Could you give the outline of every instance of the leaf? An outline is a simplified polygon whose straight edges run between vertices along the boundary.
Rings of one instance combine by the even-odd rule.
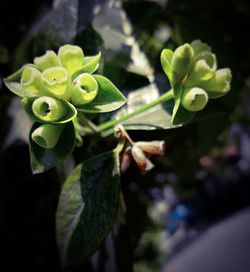
[[[43,173],[49,169],[54,167],[65,159],[72,151],[75,145],[75,133],[73,124],[70,122],[65,124],[62,132],[58,142],[54,148],[49,149],[45,149],[41,147],[34,142],[31,137],[32,132],[41,124],[35,123],[32,127],[30,131],[29,140],[29,146],[31,162],[31,166],[33,174]]]
[[[161,53],[160,59],[162,67],[170,82],[172,82],[173,78],[173,71],[171,67],[171,62],[173,55],[173,51],[168,49],[164,49]]]
[[[176,84],[173,88],[174,92],[174,96],[175,104],[173,109],[172,118],[172,125],[179,126],[177,125],[182,125],[188,122],[195,116],[195,112],[188,111],[182,107],[181,103],[181,99],[183,91],[181,86],[180,84]]]
[[[77,264],[82,262],[89,258],[101,245],[111,228],[117,212],[119,198],[120,180],[119,161],[118,152],[109,152],[85,161],[76,167],[64,184],[59,200],[56,217],[56,227],[57,241],[61,255],[61,259],[63,266]]]
[[[97,70],[99,66],[99,62],[101,57],[101,53],[100,51],[97,55],[93,56],[88,56],[84,57],[83,61],[84,61],[83,67],[75,72],[72,76],[72,80],[73,80],[79,75],[82,73],[88,73],[92,74]]]
[[[77,110],[76,109],[72,104],[67,101],[63,99],[55,98],[64,104],[66,109],[67,109],[67,113],[64,117],[57,121],[50,122],[46,122],[46,123],[59,124],[63,124],[69,122],[74,119],[77,114]],[[22,99],[22,101],[21,101],[26,112],[31,118],[37,122],[44,123],[44,122],[37,118],[34,114],[32,110],[32,104],[35,99],[39,97],[27,97]]]
[[[27,67],[36,67],[35,65],[31,64],[26,64],[17,71],[8,77],[4,79],[4,82],[7,88],[12,92],[20,97],[30,96],[31,95],[30,92],[25,90],[22,86],[20,82],[23,70]]]
[[[80,106],[76,106],[79,111],[90,113],[100,113],[113,111],[119,108],[125,104],[127,100],[111,81],[104,77],[99,75],[93,75],[93,77],[97,80],[99,87],[98,93],[95,99],[91,102],[87,104]]]

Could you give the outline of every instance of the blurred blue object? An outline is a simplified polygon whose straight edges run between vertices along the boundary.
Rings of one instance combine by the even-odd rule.
[[[188,207],[186,205],[182,204],[178,204],[175,208],[171,214],[172,219],[177,220],[188,220],[190,217],[190,211]]]
[[[166,226],[167,230],[170,234],[174,234],[180,227],[187,224],[191,217],[191,213],[189,208],[184,204],[180,204],[182,203],[178,204],[177,204],[171,212],[166,220]]]

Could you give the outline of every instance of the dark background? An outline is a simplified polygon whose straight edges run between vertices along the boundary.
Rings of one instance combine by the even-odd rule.
[[[124,247],[118,251],[121,255],[116,260],[116,271],[130,271],[133,262],[136,272],[159,271],[205,271],[203,267],[208,267],[208,271],[228,272],[233,271],[250,271],[249,262],[245,256],[249,253],[249,244],[238,241],[249,241],[248,229],[231,228],[228,235],[220,243],[233,237],[237,238],[213,255],[214,244],[210,245],[206,239],[198,240],[210,229],[219,225],[215,225],[250,205],[250,128],[249,124],[250,112],[249,106],[250,76],[250,37],[248,29],[250,22],[250,6],[247,0],[207,1],[142,1],[122,1],[122,6],[132,24],[134,36],[154,68],[160,82],[162,73],[159,60],[160,51],[165,47],[174,48],[181,44],[198,38],[211,45],[219,61],[219,67],[230,67],[233,75],[232,90],[223,100],[223,109],[226,114],[207,119],[178,129],[156,132],[132,132],[132,138],[148,140],[157,138],[166,140],[167,144],[166,156],[153,159],[157,168],[143,177],[134,165],[122,178],[122,187],[127,207],[127,224],[117,241]],[[54,169],[39,175],[32,175],[30,169],[28,147],[23,138],[12,129],[21,120],[10,114],[9,108],[13,107],[13,97],[0,80],[0,153],[0,230],[1,270],[6,267],[6,271],[21,271],[25,270],[42,271],[61,271],[54,233],[54,216],[61,185],[65,173]],[[30,40],[26,38],[32,27],[36,26],[52,8],[52,1],[0,1],[0,77],[6,77],[23,64],[45,49],[57,48],[37,32]],[[145,84],[146,79],[126,73],[115,65],[111,65],[103,72],[112,77],[121,90],[137,88]],[[75,37],[75,42],[80,44],[83,38],[87,40],[85,44],[85,51],[92,53],[93,47],[99,48],[103,45],[91,30],[91,23],[86,25],[82,22],[91,15],[83,9],[78,11],[81,19],[79,23],[85,26],[84,30]],[[101,257],[90,262],[67,270],[69,271],[115,271],[109,262],[104,265],[108,258]],[[162,231],[166,234],[171,245],[169,250],[159,250],[159,235]],[[157,38],[156,31],[162,25],[170,28],[170,36],[163,41]],[[245,210],[242,217],[233,217],[237,226],[247,224],[249,217],[249,210]],[[154,210],[159,213],[159,203],[166,207],[159,220],[154,220],[149,212]],[[202,253],[187,254],[192,251],[196,241]],[[104,247],[99,254],[109,256],[109,247]],[[222,226],[222,233],[227,232],[230,220]],[[181,229],[184,233],[178,241],[175,235]],[[94,5],[98,1],[85,1],[87,7]],[[201,258],[201,265],[190,261],[197,258]],[[93,262],[97,262],[100,270],[93,269]],[[239,269],[231,264],[237,262],[241,264]],[[245,233],[244,239],[237,239],[238,235]],[[113,1],[100,1],[103,5]],[[173,262],[183,265],[174,267]],[[84,4],[80,0],[79,9]],[[234,250],[241,253],[234,255]],[[76,150],[75,157],[80,156]],[[125,239],[131,242],[125,244]]]

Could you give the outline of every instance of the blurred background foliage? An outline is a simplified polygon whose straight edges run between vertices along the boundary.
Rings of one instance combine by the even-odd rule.
[[[54,233],[54,215],[62,182],[75,164],[83,158],[114,147],[112,136],[102,140],[84,138],[83,148],[77,148],[72,156],[62,166],[39,175],[32,175],[30,170],[27,137],[30,125],[30,121],[22,111],[20,103],[3,85],[2,78],[7,76],[22,65],[33,60],[34,56],[41,55],[48,49],[56,50],[61,44],[74,43],[82,47],[87,56],[102,51],[102,61],[99,72],[110,78],[128,97],[128,107],[115,114],[131,111],[141,103],[147,103],[169,88],[169,84],[160,66],[160,53],[163,48],[174,48],[181,44],[198,38],[210,45],[217,56],[220,68],[231,67],[233,76],[232,91],[218,104],[211,104],[210,108],[224,113],[191,124],[185,127],[169,130],[137,130],[145,127],[134,126],[131,136],[135,140],[165,139],[167,145],[166,156],[153,158],[156,168],[146,175],[142,175],[134,165],[122,176],[122,187],[126,209],[126,225],[119,214],[112,231],[100,251],[94,255],[89,262],[66,271],[123,271],[147,272],[161,271],[162,267],[178,252],[215,222],[248,205],[250,201],[250,185],[249,181],[250,169],[250,103],[250,36],[247,31],[250,21],[250,6],[247,0],[198,1],[170,0],[126,0],[122,1],[102,0],[58,0],[20,1],[16,2],[3,0],[0,5],[0,125],[0,246],[2,262],[1,266],[7,265],[9,271],[20,271],[30,269],[37,271],[61,271]],[[147,122],[146,128],[169,119],[168,110],[159,108],[155,114],[144,115],[137,119],[132,124]],[[111,117],[108,113],[104,115],[91,117],[95,123],[101,122]]]

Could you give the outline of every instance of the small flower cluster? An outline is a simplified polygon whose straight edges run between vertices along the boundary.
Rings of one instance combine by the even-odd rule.
[[[120,168],[122,173],[123,173],[128,169],[133,159],[143,174],[149,171],[154,167],[153,163],[148,159],[152,155],[164,155],[165,147],[165,142],[163,141],[140,141],[136,142],[132,141],[132,140],[128,134],[121,125],[118,125],[115,130],[117,138],[121,139],[125,139],[128,143],[121,155],[120,162]]]
[[[27,113],[36,121],[42,124],[32,133],[31,138],[40,146],[47,149],[53,148],[57,143],[62,131],[64,124],[73,120],[76,116],[77,112],[76,107],[89,103],[95,99],[98,93],[98,83],[93,74],[99,66],[100,54],[89,57],[84,56],[83,50],[79,47],[74,45],[65,45],[60,47],[57,54],[53,51],[49,50],[43,55],[34,59],[34,64],[28,64],[22,67],[16,74],[20,74],[19,79],[13,86],[18,88],[18,92],[15,92],[15,88],[10,90],[23,98],[22,103]]]
[[[196,40],[189,44],[187,43],[178,47],[174,52],[168,49],[164,49],[161,54],[161,63],[164,71],[168,77],[172,87],[174,90],[175,103],[179,99],[182,107],[186,110],[192,112],[196,112],[202,110],[207,104],[209,99],[215,99],[224,96],[230,90],[231,72],[229,68],[221,69],[217,69],[217,62],[215,54],[213,54],[209,46],[199,40]],[[177,92],[181,92],[181,94],[177,94],[175,90],[176,86],[180,87]]]
[[[35,66],[26,65],[23,70],[21,79],[21,83],[24,89],[32,95],[37,96],[48,96],[56,98],[61,98],[71,102],[73,105],[82,105],[91,102],[96,97],[98,90],[98,84],[92,75],[88,73],[81,73],[81,69],[84,67],[85,59],[84,53],[80,47],[73,45],[65,45],[59,48],[58,55],[53,51],[49,50],[42,56],[34,58],[34,62]]]

